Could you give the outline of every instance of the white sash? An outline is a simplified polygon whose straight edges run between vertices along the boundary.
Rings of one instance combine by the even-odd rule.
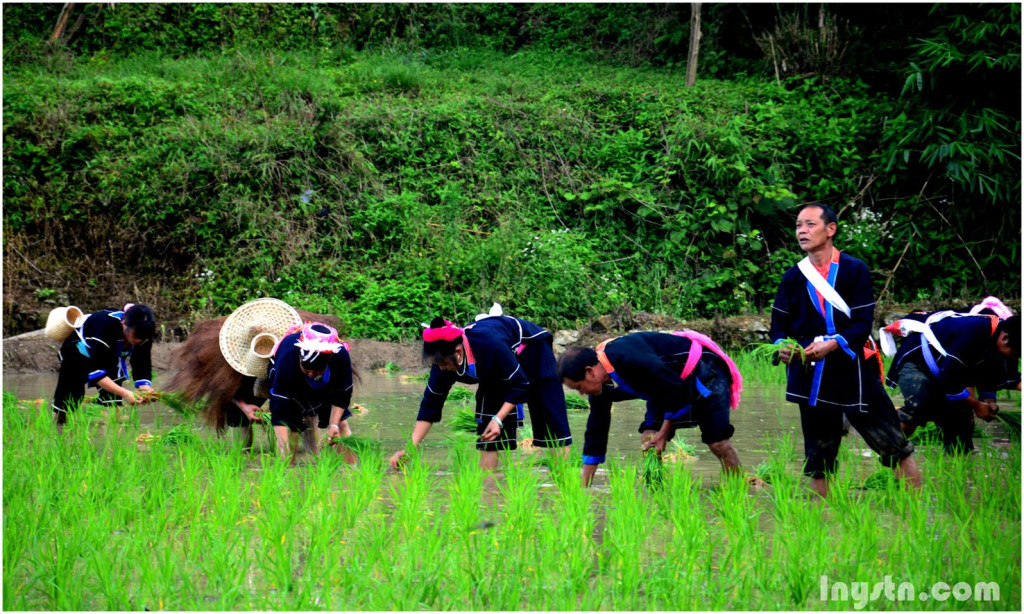
[[[848,318],[851,317],[851,311],[844,299],[838,293],[818,271],[813,266],[808,257],[804,257],[797,265],[800,271],[829,304],[845,314]]]
[[[955,311],[948,310],[934,313],[923,322],[910,319],[901,319],[895,323],[900,328],[898,333],[902,338],[914,333],[920,333],[931,346],[943,356],[948,354],[937,338],[931,328],[932,324],[948,317],[959,315]],[[880,328],[878,333],[886,356],[894,356],[896,349],[892,333],[884,328]]]

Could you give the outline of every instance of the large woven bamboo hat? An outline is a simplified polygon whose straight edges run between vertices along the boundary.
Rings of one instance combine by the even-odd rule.
[[[254,340],[258,341],[257,346],[265,345],[268,338],[266,334],[273,335],[275,344],[287,333],[290,328],[302,325],[302,320],[297,311],[283,301],[272,298],[261,298],[242,305],[229,315],[222,326],[219,335],[219,345],[224,358],[233,369],[247,376],[267,377],[266,368],[270,353],[261,347],[254,347]]]

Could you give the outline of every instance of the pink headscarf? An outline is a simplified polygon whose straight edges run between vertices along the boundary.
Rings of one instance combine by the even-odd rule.
[[[1013,315],[1013,311],[1008,307],[999,299],[993,296],[988,296],[970,310],[970,314],[977,314],[984,309],[991,309],[1000,320],[1008,318]]]
[[[430,328],[425,328],[422,335],[424,342],[447,341],[452,341],[462,337],[464,329],[458,327],[453,323],[446,319],[444,327]]]

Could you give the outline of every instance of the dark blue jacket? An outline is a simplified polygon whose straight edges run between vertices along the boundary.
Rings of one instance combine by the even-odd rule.
[[[825,318],[818,310],[816,294],[809,282],[796,266],[789,269],[783,276],[772,310],[770,337],[773,342],[789,337],[798,341],[805,348],[818,336],[834,334],[841,347],[824,358],[824,366],[819,370],[795,359],[787,366],[787,400],[796,403],[808,403],[816,395],[816,405],[841,409],[865,409],[862,393],[864,378],[873,377],[877,383],[879,379],[877,363],[868,363],[864,358],[863,348],[871,332],[875,305],[869,271],[863,262],[845,253],[841,252],[834,287],[852,311],[849,317],[825,302],[826,314],[831,317],[834,331],[830,331]]]
[[[417,417],[417,421],[438,422],[442,419],[442,409],[451,388],[456,381],[471,384],[479,384],[491,394],[498,394],[505,402],[516,404],[525,402],[530,383],[520,365],[516,351],[522,345],[528,343],[552,343],[552,334],[532,322],[508,316],[493,316],[475,322],[465,327],[464,335],[469,344],[475,363],[459,365],[459,372],[444,371],[436,365],[432,366]]]
[[[270,384],[270,408],[272,412],[279,411],[289,404],[295,404],[302,412],[307,414],[314,412],[324,404],[349,409],[353,388],[352,370],[350,356],[347,350],[343,348],[331,358],[325,371],[318,382],[306,376],[301,367],[299,350],[295,345],[302,332],[296,332],[283,338],[273,358],[269,374]]]
[[[978,398],[995,398],[995,389],[1009,387],[1006,380],[1011,378],[1005,357],[997,352],[995,346],[995,334],[992,329],[992,320],[989,316],[969,315],[959,315],[945,318],[933,323],[930,328],[947,353],[945,357],[932,347],[932,353],[939,371],[931,375],[951,401],[966,398],[966,388],[973,385],[978,388]],[[888,384],[895,387],[899,371],[904,364],[913,363],[922,367],[924,371],[932,373],[927,365],[921,347],[924,336],[919,333],[912,333],[902,341],[889,369]],[[916,314],[909,314],[904,318],[925,321],[930,313]],[[1018,373],[1013,385],[1020,379]]]
[[[666,333],[640,332],[626,335],[612,340],[605,346],[604,351],[616,374],[631,391],[616,384],[604,386],[601,395],[589,396],[590,408],[584,442],[583,452],[584,464],[597,464],[603,462],[606,452],[611,420],[611,407],[614,402],[642,398],[653,415],[655,423],[659,424],[665,419],[665,415],[689,406],[694,396],[694,374],[684,380],[681,375],[688,357],[692,341],[687,338]],[[729,368],[718,358],[713,357],[727,373]],[[701,358],[714,356],[711,352],[705,351]]]
[[[105,376],[115,380],[128,376],[126,360],[130,361],[132,378],[136,387],[151,384],[152,372],[151,354],[152,340],[147,340],[138,345],[134,346],[124,341],[124,330],[122,322],[124,311],[109,309],[89,314],[80,330],[81,336],[74,332],[64,343],[64,348],[70,349],[69,345],[86,357],[89,370],[87,378],[88,384],[95,386],[98,381]]]

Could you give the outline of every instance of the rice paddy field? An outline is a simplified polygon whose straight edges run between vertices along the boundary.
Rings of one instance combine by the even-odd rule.
[[[492,477],[480,470],[472,438],[446,425],[464,401],[451,401],[423,447],[399,474],[387,468],[386,457],[403,444],[414,421],[423,382],[397,374],[366,374],[353,399],[366,409],[352,417],[352,429],[363,442],[355,468],[333,453],[300,456],[294,466],[276,457],[265,433],[257,426],[255,451],[245,453],[230,435],[223,438],[159,404],[113,412],[88,404],[74,414],[62,439],[54,431],[48,404],[53,382],[5,378],[3,400],[3,609],[8,610],[552,610],[1021,610],[1021,453],[1019,432],[999,422],[984,424],[975,454],[947,458],[936,445],[919,445],[917,457],[925,481],[922,492],[902,491],[854,433],[843,442],[839,469],[827,503],[812,495],[800,473],[802,442],[796,409],[782,402],[781,371],[740,363],[748,382],[744,401],[734,415],[738,435],[733,440],[747,471],[769,482],[763,487],[719,476],[717,463],[694,430],[684,431],[671,446],[659,480],[644,480],[637,428],[642,405],[616,405],[609,458],[590,489],[580,488],[579,459],[587,411],[569,410],[577,443],[569,460],[554,460],[526,446],[503,457],[501,470]],[[999,401],[1004,410],[1021,408],[1018,393]]]

